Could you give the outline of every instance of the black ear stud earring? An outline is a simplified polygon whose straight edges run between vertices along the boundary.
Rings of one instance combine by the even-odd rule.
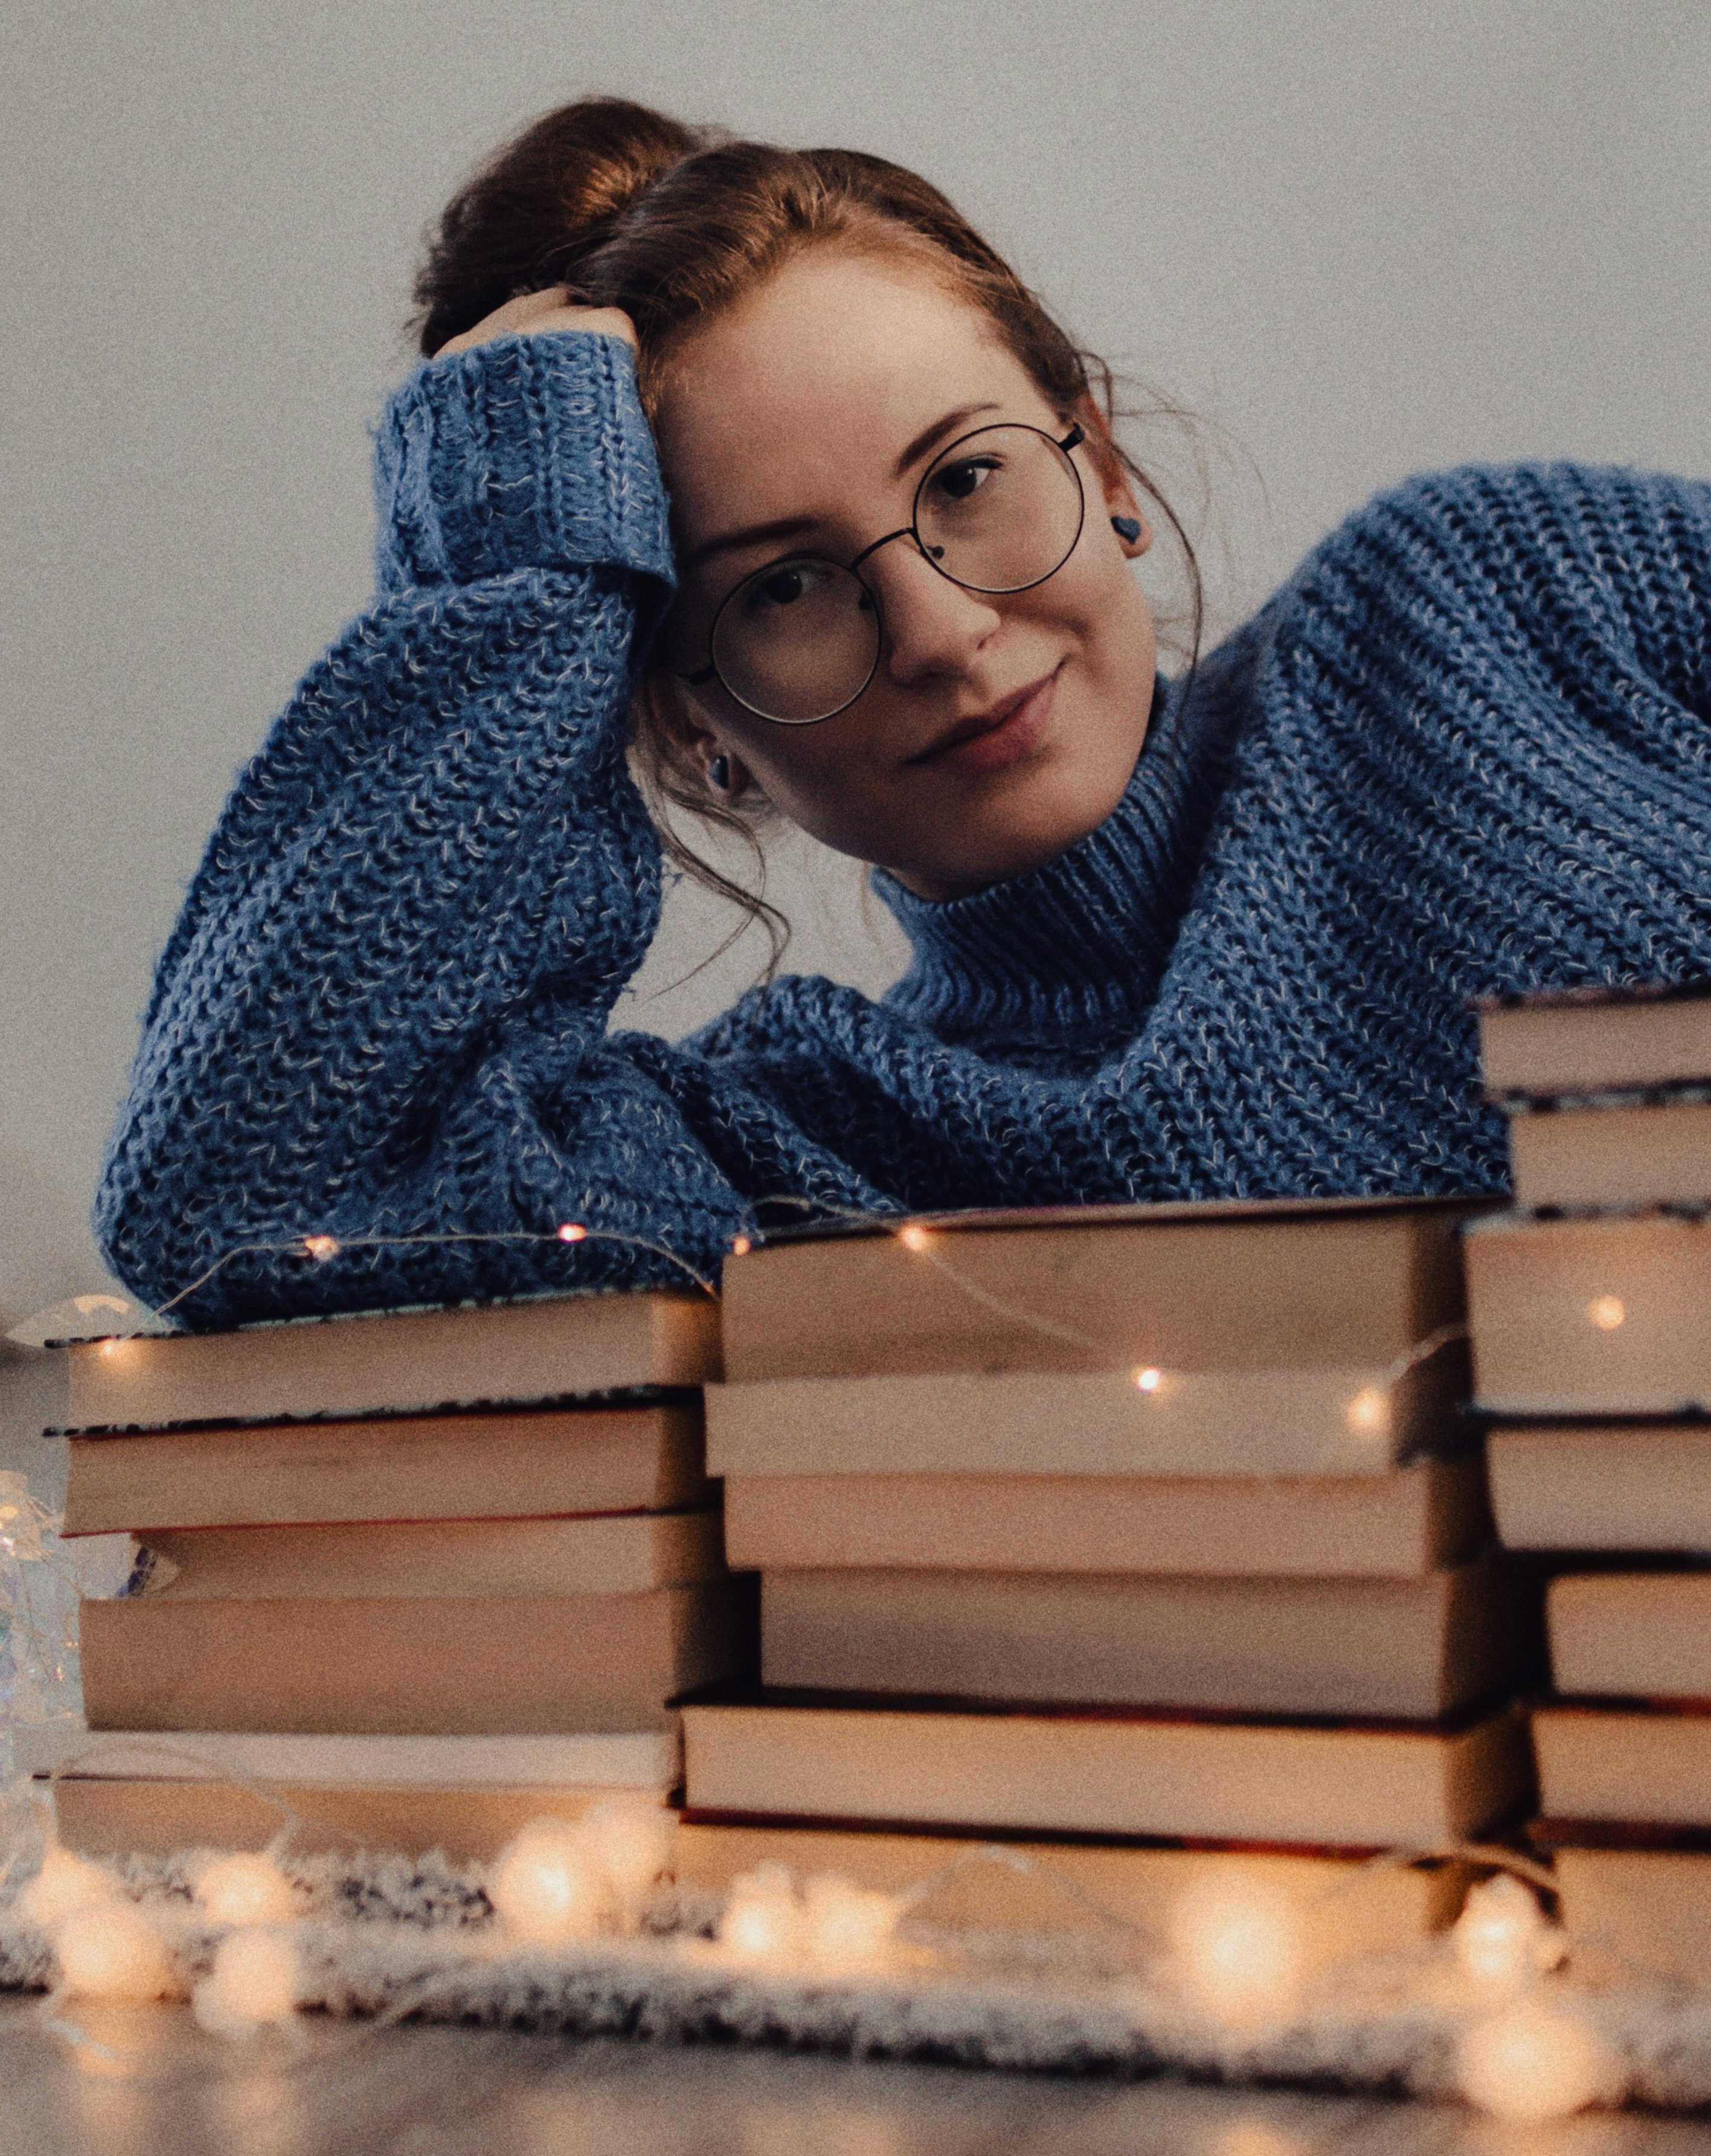
[[[1135,518],[1114,515],[1109,520],[1113,528],[1124,542],[1132,544],[1140,538],[1144,528],[1140,521]]]

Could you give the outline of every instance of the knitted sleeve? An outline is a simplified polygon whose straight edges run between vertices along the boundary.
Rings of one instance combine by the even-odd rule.
[[[178,1307],[190,1323],[675,1276],[667,1260],[617,1244],[531,1241],[574,1219],[665,1243],[705,1262],[736,1217],[735,1194],[653,1078],[607,1039],[611,1005],[645,952],[659,916],[659,849],[624,764],[626,714],[641,644],[672,588],[666,506],[627,349],[612,339],[576,334],[510,339],[423,367],[389,401],[378,432],[378,593],[306,676],[228,800],[162,958],[95,1205],[96,1234],[115,1273],[156,1305],[219,1268]],[[244,1250],[315,1234],[351,1245],[324,1265],[297,1250]],[[390,1249],[367,1238],[515,1238]]]

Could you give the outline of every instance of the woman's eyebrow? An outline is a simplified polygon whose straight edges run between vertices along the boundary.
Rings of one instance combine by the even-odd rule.
[[[1001,408],[993,402],[981,402],[958,408],[925,429],[909,444],[897,461],[894,475],[901,478],[918,461],[963,423],[980,414]]]
[[[816,520],[810,517],[776,521],[721,534],[703,543],[679,562],[679,574],[699,567],[715,557],[753,546],[796,538],[816,528]],[[993,402],[982,402],[960,407],[935,421],[911,440],[897,459],[894,475],[900,477],[963,423],[982,413],[1001,408]]]
[[[698,567],[715,556],[752,546],[798,536],[816,528],[816,520],[797,517],[746,527],[712,538],[679,560],[678,567],[680,574]]]

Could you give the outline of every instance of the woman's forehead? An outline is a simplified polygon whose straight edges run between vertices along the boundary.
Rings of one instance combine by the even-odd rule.
[[[896,493],[898,459],[910,444],[950,412],[988,403],[1001,416],[1030,416],[1042,400],[985,314],[911,262],[826,249],[797,259],[687,342],[675,357],[654,422],[679,529],[694,544],[717,527],[820,505],[834,511],[844,495]]]

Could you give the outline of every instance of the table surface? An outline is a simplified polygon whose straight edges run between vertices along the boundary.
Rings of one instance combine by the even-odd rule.
[[[40,2000],[0,1999],[0,2156],[1711,2156],[1711,2123],[1626,2114],[1585,2116],[1548,2128],[1504,2127],[1455,2106],[1393,2103],[1280,2092],[1209,2089],[1165,2081],[1131,2085],[622,2041],[580,2042],[499,2031],[419,2027],[366,2033],[360,2024],[306,2021],[296,2036],[239,2046],[202,2034],[182,2007],[76,2009],[81,2049],[43,2028]]]

